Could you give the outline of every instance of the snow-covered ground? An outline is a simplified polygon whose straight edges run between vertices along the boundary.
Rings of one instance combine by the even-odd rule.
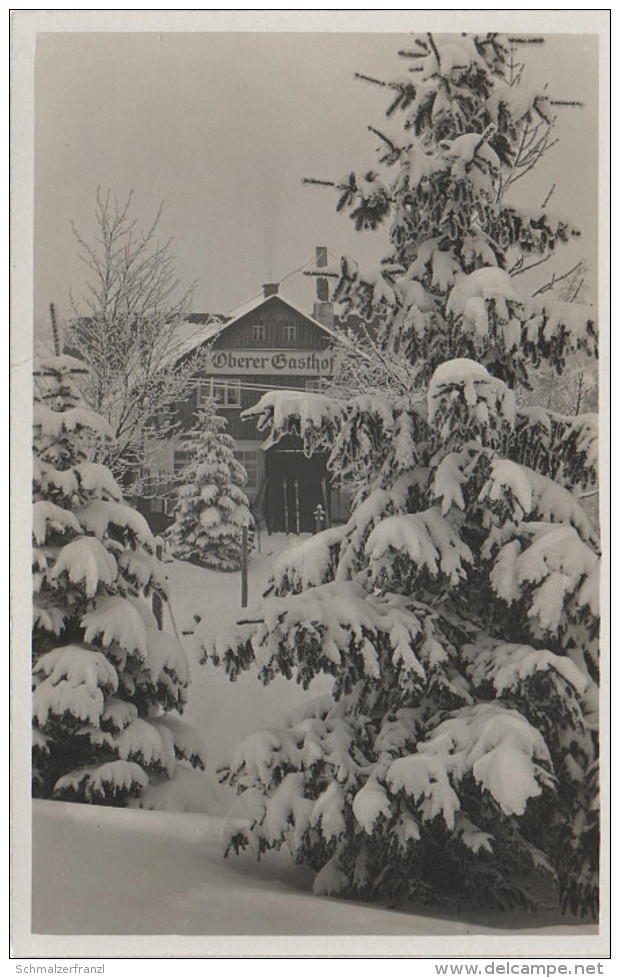
[[[223,859],[220,841],[223,819],[200,814],[126,810],[35,800],[33,818],[33,888],[32,931],[39,934],[316,935],[497,935],[536,935],[547,940],[553,935],[569,938],[597,934],[595,925],[575,925],[547,912],[527,916],[521,913],[469,914],[458,919],[416,913],[411,907],[396,911],[379,906],[313,896],[311,889],[312,872],[291,862],[284,853],[268,853],[259,863],[250,854]]]
[[[185,718],[202,733],[208,748],[206,773],[189,772],[147,793],[146,806],[157,810],[123,810],[56,802],[35,802],[33,817],[33,934],[317,935],[492,935],[503,934],[572,937],[597,934],[596,927],[568,920],[551,911],[528,916],[520,913],[474,915],[453,919],[428,915],[410,907],[396,911],[379,906],[313,896],[311,870],[294,865],[285,853],[270,853],[259,862],[250,854],[223,859],[221,837],[225,815],[243,815],[242,801],[217,781],[216,771],[239,741],[252,732],[278,723],[278,718],[309,696],[324,694],[330,687],[330,681],[316,682],[309,693],[282,678],[263,688],[252,670],[231,684],[222,669],[198,664],[199,652],[190,633],[182,637],[191,662],[192,681]],[[191,632],[196,611],[216,630],[240,615],[240,574],[209,571],[173,560],[166,563],[175,621],[180,632]],[[263,535],[261,552],[252,557],[250,572],[250,604],[259,602],[275,556],[299,539]]]
[[[223,669],[199,664],[200,652],[191,635],[181,635],[190,660],[191,682],[184,719],[201,733],[207,745],[207,763],[206,776],[188,772],[181,778],[157,788],[147,796],[147,803],[158,809],[198,811],[220,814],[227,812],[234,797],[232,790],[219,784],[216,772],[239,742],[254,731],[277,724],[279,718],[305,699],[328,692],[331,687],[331,680],[316,681],[309,692],[284,679],[276,679],[267,688],[258,682],[255,668],[231,683]],[[176,560],[165,565],[170,584],[170,596],[176,623],[180,633],[191,631],[196,625],[194,614],[198,612],[210,630],[217,631],[241,615],[241,576],[239,572],[226,573],[204,569]],[[249,605],[259,603],[276,555],[300,540],[297,536],[262,534],[261,551],[253,554],[249,567]]]

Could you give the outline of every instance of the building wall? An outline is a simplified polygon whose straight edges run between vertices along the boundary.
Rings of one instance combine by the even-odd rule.
[[[256,309],[249,312],[241,317],[221,334],[213,343],[213,349],[236,349],[243,348],[272,349],[304,349],[319,350],[326,349],[330,344],[330,336],[301,313],[294,309],[278,297],[274,296]],[[253,325],[263,324],[265,328],[264,340],[254,339]],[[297,327],[295,339],[291,339],[286,330],[287,325]]]
[[[249,372],[241,374],[225,373],[197,378],[196,388],[188,401],[178,407],[178,415],[184,427],[190,426],[195,412],[201,401],[213,396],[218,404],[218,411],[228,422],[226,432],[237,440],[258,440],[262,442],[266,436],[264,432],[259,432],[253,420],[243,420],[241,416],[244,411],[255,405],[262,395],[268,391],[281,389],[300,390],[316,390],[319,377],[304,377],[288,374],[275,374],[256,376]],[[231,407],[223,401],[231,397],[238,398],[239,403]]]
[[[268,473],[279,473],[280,467],[274,459],[270,465],[262,448],[267,434],[258,430],[254,421],[242,421],[241,414],[256,403],[265,392],[271,390],[318,390],[323,377],[328,378],[333,373],[333,356],[330,350],[331,336],[317,324],[290,306],[278,296],[274,296],[226,327],[211,344],[207,369],[197,376],[195,390],[187,401],[176,405],[177,418],[184,429],[190,427],[200,402],[213,396],[228,423],[225,431],[235,439],[237,456],[248,472],[247,494],[251,501],[265,496]],[[151,469],[162,477],[183,466],[182,443],[178,440],[160,447]],[[327,487],[332,511],[340,517],[348,511],[346,504]],[[308,475],[298,447],[300,480]],[[304,529],[308,529],[309,516],[305,513]],[[291,527],[296,525],[291,514]],[[281,494],[279,483],[276,491]]]
[[[330,351],[331,337],[327,332],[275,295],[230,325],[212,342],[209,353],[209,366],[197,378],[196,388],[191,398],[176,405],[177,417],[183,427],[189,427],[200,401],[212,396],[218,404],[221,412],[228,422],[227,432],[236,439],[263,439],[253,421],[241,421],[241,413],[255,404],[268,389],[316,389],[319,378],[330,376],[333,370],[333,357]]]

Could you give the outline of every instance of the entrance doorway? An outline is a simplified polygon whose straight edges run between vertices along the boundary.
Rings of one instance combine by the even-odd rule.
[[[314,513],[320,503],[327,516],[328,526],[330,521],[330,493],[326,466],[327,454],[317,453],[307,458],[301,449],[273,447],[267,451],[265,460],[266,490],[266,519],[268,532],[303,533],[314,533],[316,528]]]

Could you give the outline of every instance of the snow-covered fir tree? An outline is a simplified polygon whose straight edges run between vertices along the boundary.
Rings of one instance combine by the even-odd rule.
[[[234,571],[240,569],[242,556],[242,527],[248,526],[250,540],[254,524],[247,497],[243,490],[247,480],[247,473],[234,454],[234,439],[224,432],[227,422],[218,412],[214,400],[209,400],[197,411],[193,428],[185,433],[181,445],[190,458],[181,473],[174,514],[175,519],[168,532],[172,554],[179,558],[203,566],[225,571]]]
[[[85,370],[83,363],[67,355],[42,358],[35,370],[33,517],[34,622],[33,627],[33,792],[38,796],[100,804],[122,805],[150,784],[173,776],[179,762],[203,768],[204,749],[199,738],[181,719],[189,680],[187,659],[175,635],[160,630],[148,600],[154,593],[165,604],[167,583],[148,527],[142,516],[124,503],[119,486],[106,466],[89,460],[88,452],[93,439],[112,437],[108,422],[81,404],[75,381]]]
[[[374,278],[343,258],[334,297],[365,317],[383,320],[369,382],[347,401],[318,394],[268,393],[250,412],[276,441],[291,432],[302,435],[307,452],[329,449],[331,471],[340,484],[358,489],[350,522],[322,532],[277,559],[269,598],[226,633],[202,636],[205,657],[224,666],[232,680],[254,665],[263,684],[282,673],[307,687],[320,672],[333,677],[333,696],[314,701],[281,724],[240,744],[223,775],[247,797],[251,825],[232,834],[228,848],[289,849],[295,860],[314,867],[316,893],[463,906],[537,906],[539,876],[556,887],[562,907],[584,915],[597,913],[598,833],[597,723],[599,543],[576,495],[596,480],[597,423],[594,415],[563,416],[543,407],[519,407],[515,394],[543,360],[560,371],[569,350],[596,350],[596,333],[589,308],[559,301],[549,292],[534,297],[519,291],[509,272],[525,256],[542,256],[570,238],[570,225],[543,210],[509,205],[506,192],[535,140],[544,148],[553,110],[546,96],[513,83],[511,46],[497,36],[445,38],[419,37],[406,57],[410,73],[385,87],[393,100],[387,115],[403,122],[398,132],[380,133],[380,165],[338,183],[339,209],[346,209],[361,230],[389,221],[390,251]],[[370,353],[365,344],[355,360],[360,368]]]

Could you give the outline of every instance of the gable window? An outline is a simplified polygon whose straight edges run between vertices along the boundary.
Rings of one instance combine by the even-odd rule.
[[[266,334],[265,325],[264,323],[256,323],[252,325],[252,330],[251,337],[252,345],[260,345],[264,343]]]
[[[209,399],[213,399],[218,406],[226,408],[241,408],[241,384],[240,379],[216,379],[213,378],[200,381],[198,385],[198,407],[203,407]]]
[[[284,345],[291,345],[295,344],[297,337],[297,329],[296,325],[292,324],[285,324],[282,329],[283,341]]]

